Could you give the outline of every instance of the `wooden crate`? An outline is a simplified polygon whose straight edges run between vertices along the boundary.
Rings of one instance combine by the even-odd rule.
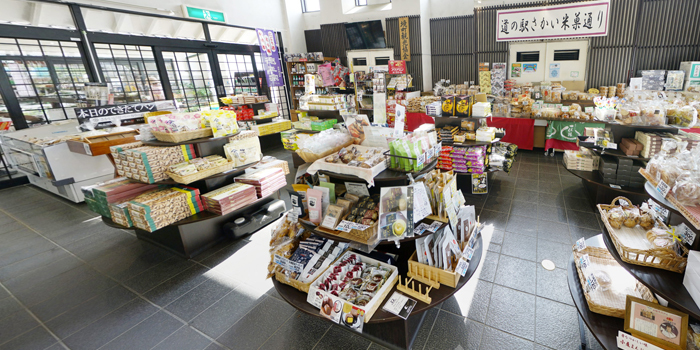
[[[432,276],[437,276],[437,282],[444,285],[454,288],[456,287],[459,281],[460,277],[459,273],[447,271],[439,268],[430,266],[425,264],[419,263],[417,259],[416,252],[414,252],[408,261],[408,266],[409,270],[407,274],[410,277],[421,276],[421,271],[425,271],[425,274]],[[435,280],[435,277],[430,279]]]
[[[110,153],[110,147],[128,143],[131,143],[136,141],[135,137],[140,133],[136,130],[131,131],[127,131],[104,135],[90,136],[85,138],[84,141],[73,141],[71,140],[67,141],[68,148],[71,152],[83,154],[91,156],[105,155]]]

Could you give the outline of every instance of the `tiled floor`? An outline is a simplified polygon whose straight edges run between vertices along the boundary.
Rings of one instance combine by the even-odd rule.
[[[243,240],[224,242],[191,260],[184,260],[150,244],[140,241],[130,232],[107,227],[83,205],[76,205],[30,186],[22,186],[0,191],[0,349],[332,349],[377,349],[382,347],[359,336],[297,311],[279,298],[270,281],[265,279],[268,258],[269,228]],[[577,349],[579,345],[577,314],[570,299],[565,270],[573,242],[580,237],[589,237],[600,233],[600,224],[586,199],[579,179],[568,175],[558,158],[544,157],[541,152],[521,152],[510,175],[498,173],[487,196],[466,195],[488,227],[483,234],[487,250],[475,277],[451,299],[429,311],[413,349]],[[542,259],[551,259],[558,267],[548,272],[539,264]]]

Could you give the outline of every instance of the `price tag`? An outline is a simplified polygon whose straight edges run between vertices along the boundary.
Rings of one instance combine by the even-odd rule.
[[[670,186],[663,181],[664,180],[659,180],[659,183],[658,183],[656,188],[659,193],[665,198],[670,190]]]
[[[92,157],[92,152],[90,146],[90,144],[86,143],[84,143],[84,149],[87,155],[91,155]]]
[[[455,272],[459,273],[461,277],[465,276],[466,273],[469,266],[469,262],[464,258],[461,258],[458,262],[456,267],[455,268]]]
[[[425,153],[421,153],[417,158],[417,166],[420,166],[424,164],[425,162],[425,158],[426,154]]]
[[[654,201],[650,199],[648,202],[650,206],[657,214],[659,216],[665,221],[668,217],[670,212],[666,209],[662,207],[657,203]]]
[[[276,254],[275,256],[274,254],[274,262],[282,267],[287,270],[299,273],[303,272],[304,267],[301,263],[295,262],[283,257]]]
[[[290,222],[294,223],[298,222],[298,219],[299,215],[297,213],[293,212],[289,212],[287,215]]]
[[[335,229],[339,231],[345,232],[347,233],[351,231],[355,224],[352,222],[344,220],[342,220]]]
[[[424,231],[428,230],[429,227],[430,226],[424,223],[421,223],[419,226],[414,229],[414,233],[415,235],[419,235],[423,233]]]
[[[463,257],[466,258],[467,261],[471,261],[472,258],[474,253],[474,249],[471,247],[467,247],[464,253],[463,252]]]
[[[599,282],[598,284],[597,280],[593,274],[589,274],[586,280],[587,284],[587,288],[589,293],[595,291],[599,286]]]
[[[426,152],[426,159],[428,160],[432,160],[434,157],[434,148],[429,148]]]
[[[621,186],[617,185],[612,184],[608,185],[612,188],[619,189],[621,189]]]
[[[369,196],[369,193],[368,188],[366,184],[360,183],[345,182],[346,189],[348,193],[356,195],[360,197],[365,197]]]
[[[568,106],[563,106],[562,105],[561,110],[564,113],[568,113],[570,109],[570,107]]]
[[[367,229],[371,226],[367,225],[365,225],[357,223],[353,223],[354,227],[352,227],[356,230],[358,230],[362,231]]]
[[[429,231],[434,233],[441,227],[443,223],[439,221],[435,221],[426,229]]]
[[[579,264],[581,268],[581,270],[585,272],[588,268],[590,265],[590,259],[588,254],[584,254],[586,255],[581,256],[579,260]]]
[[[576,250],[579,251],[580,251],[586,248],[585,238],[583,237],[576,241],[575,246]]]
[[[585,107],[584,110],[585,113],[590,114],[594,112],[594,107]]]
[[[676,233],[680,236],[684,243],[689,244],[687,245],[692,245],[696,237],[696,235],[692,230],[683,223],[682,223],[676,227]]]
[[[630,203],[623,199],[620,199],[619,202],[620,205],[624,207],[629,206],[630,206]]]

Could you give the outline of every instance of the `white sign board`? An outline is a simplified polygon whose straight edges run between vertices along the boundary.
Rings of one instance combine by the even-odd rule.
[[[534,40],[582,37],[607,36],[609,24],[610,0],[588,2],[507,10],[497,11],[497,41]]]

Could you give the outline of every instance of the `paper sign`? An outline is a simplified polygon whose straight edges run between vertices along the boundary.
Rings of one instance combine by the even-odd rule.
[[[413,217],[414,223],[416,223],[428,216],[432,214],[432,210],[430,205],[430,201],[424,182],[420,182],[413,185],[413,195],[414,199],[413,206]]]
[[[429,231],[434,233],[441,227],[443,223],[439,221],[435,221],[426,229]]]
[[[659,180],[659,181],[656,188],[662,196],[663,197],[665,198],[670,190],[670,186],[663,181],[664,180]]]
[[[414,235],[419,235],[421,234],[429,228],[429,225],[425,224],[426,223],[421,223],[419,226],[414,229]]]
[[[361,231],[368,229],[370,227],[369,225],[365,225],[357,223],[354,223],[354,225],[353,229]]]
[[[397,104],[395,108],[394,136],[395,138],[399,138],[403,137],[404,133],[404,129],[406,113],[406,109],[404,105]]]
[[[657,203],[654,201],[650,199],[649,202],[650,207],[657,213],[657,215],[661,217],[664,222],[669,215],[670,214],[668,210],[662,207]]]
[[[417,303],[417,301],[407,297],[397,292],[394,292],[384,305],[383,309],[406,320]]]
[[[366,184],[360,183],[345,182],[346,189],[348,193],[356,195],[360,197],[366,197],[370,195]]]
[[[584,254],[584,255],[580,257],[579,261],[579,265],[580,265],[582,271],[586,272],[587,269],[590,265],[590,259],[588,254]]]
[[[575,246],[576,250],[579,251],[580,251],[586,248],[585,238],[583,237],[576,241]]]
[[[682,223],[676,227],[676,233],[680,236],[684,243],[689,244],[687,245],[692,245],[696,237],[696,234],[689,229],[691,228],[687,227],[684,223]]]
[[[619,189],[621,189],[621,186],[617,185],[612,184],[608,185],[612,188]]]
[[[595,291],[599,286],[599,284],[597,280],[593,274],[591,272],[586,278],[587,288],[589,293]]]
[[[469,266],[469,262],[464,258],[461,258],[458,262],[456,267],[455,268],[455,272],[459,273],[461,277],[465,276],[466,273]]]
[[[621,331],[618,331],[617,341],[617,345],[619,349],[628,350],[663,350],[659,347]]]
[[[471,247],[467,247],[465,252],[463,254],[467,261],[470,261],[472,258],[474,253],[474,249]]]
[[[342,220],[335,229],[339,231],[346,232],[346,233],[351,231],[353,228],[354,227],[354,223],[350,221]]]
[[[274,263],[278,264],[279,265],[283,268],[289,271],[297,272],[298,273],[302,273],[304,268],[304,265],[300,263],[292,261],[276,254],[274,256]]]

